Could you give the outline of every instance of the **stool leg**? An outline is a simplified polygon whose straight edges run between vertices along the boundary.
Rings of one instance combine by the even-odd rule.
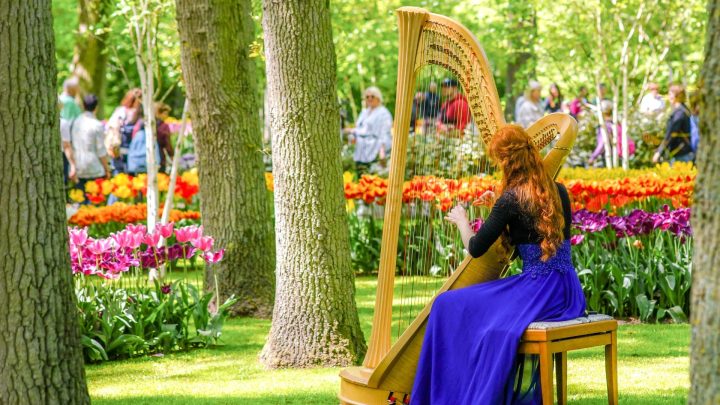
[[[617,365],[617,343],[616,330],[611,332],[611,344],[605,346],[605,363],[608,399],[608,405],[618,405],[618,388]]]
[[[539,355],[540,380],[542,395],[542,399],[543,405],[553,405],[553,357],[546,342],[540,344]]]
[[[558,405],[567,405],[567,352],[554,353],[555,361],[556,375],[557,393]]]

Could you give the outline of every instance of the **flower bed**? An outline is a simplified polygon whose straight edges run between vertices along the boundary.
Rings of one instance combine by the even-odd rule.
[[[106,238],[93,239],[85,228],[69,228],[72,270],[75,276],[77,303],[84,357],[88,363],[209,346],[216,343],[221,335],[223,321],[227,315],[227,309],[237,301],[231,298],[221,305],[217,300],[211,305],[216,293],[203,293],[194,285],[186,280],[164,283],[156,280],[148,285],[148,270],[183,260],[187,266],[199,257],[209,265],[222,260],[224,250],[212,251],[214,240],[209,236],[203,235],[202,227],[194,226],[175,229],[172,222],[148,233],[143,225],[129,225],[125,229]],[[167,247],[160,246],[161,237],[168,241]]]
[[[83,202],[86,198],[93,204],[98,205],[106,203],[111,195],[120,201],[131,202],[147,195],[147,174],[141,174],[134,177],[127,174],[121,173],[109,179],[98,179],[85,184],[85,190],[74,189],[69,192],[69,196],[72,201],[79,202]],[[183,173],[177,177],[175,189],[175,196],[179,197],[189,204],[192,200],[199,190],[199,184],[197,171],[193,169]],[[170,178],[167,174],[158,173],[158,192],[163,193],[168,191]]]

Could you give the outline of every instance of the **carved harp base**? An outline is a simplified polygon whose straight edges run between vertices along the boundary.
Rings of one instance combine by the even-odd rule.
[[[341,371],[340,375],[341,379],[341,385],[339,395],[339,400],[342,405],[386,405],[388,399],[389,391],[377,388],[372,388],[367,385],[370,376],[374,370],[363,367],[350,367]],[[404,393],[395,392],[393,395],[397,400],[399,404],[402,401]]]

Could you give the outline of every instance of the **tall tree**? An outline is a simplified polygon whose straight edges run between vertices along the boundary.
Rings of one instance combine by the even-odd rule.
[[[0,247],[0,372],[0,404],[82,404],[89,403],[79,339],[79,330],[69,258],[60,152],[57,101],[55,90],[56,73],[50,0],[0,1],[0,67],[0,86],[5,94],[0,100]]]
[[[267,86],[272,137],[275,191],[277,286],[272,326],[260,360],[269,367],[328,365],[346,365],[359,361],[367,348],[359,324],[355,300],[354,277],[350,264],[349,243],[343,189],[340,147],[339,109],[337,100],[335,55],[331,27],[329,2],[324,0],[263,0],[263,26],[265,35]]]
[[[507,22],[503,30],[506,34],[506,39],[509,51],[504,79],[506,104],[504,113],[509,121],[514,120],[515,106],[518,97],[522,95],[529,80],[536,79],[535,70],[537,62],[534,49],[537,35],[537,25],[535,7],[533,1],[518,2],[510,1],[506,3],[503,0],[500,4]]]
[[[237,314],[267,317],[271,316],[274,294],[274,237],[270,201],[265,184],[256,68],[249,54],[254,35],[250,0],[176,0],[178,27],[181,40],[182,66],[189,99],[199,163],[201,211],[205,228],[226,249],[224,261],[213,267],[214,273],[206,274],[206,286],[211,287],[218,283],[222,300],[232,294],[241,299],[232,311]]]
[[[696,182],[696,193],[692,220],[694,231],[694,253],[691,320],[692,330],[691,359],[691,388],[689,396],[689,405],[708,405],[720,403],[720,271],[720,207],[717,202],[720,198],[720,97],[720,0],[708,0],[708,21],[704,65],[701,75],[701,88],[703,104],[700,115],[701,143],[699,147],[698,166],[699,170]]]
[[[73,73],[80,78],[82,88],[86,92],[93,93],[103,100],[105,95],[105,78],[107,63],[106,42],[108,38],[109,30],[106,26],[114,4],[109,0],[79,0],[78,28],[75,45],[75,54],[73,60]]]

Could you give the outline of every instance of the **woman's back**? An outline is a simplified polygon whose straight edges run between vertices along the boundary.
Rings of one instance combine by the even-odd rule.
[[[529,215],[526,208],[521,206],[513,190],[507,190],[497,200],[490,214],[477,234],[470,239],[468,250],[473,257],[478,257],[485,253],[500,235],[507,229],[510,243],[516,246],[532,244],[537,246],[542,240],[537,228],[536,220]],[[563,211],[564,224],[563,233],[566,242],[570,237],[571,213],[571,206],[568,192],[562,184],[556,183]]]

